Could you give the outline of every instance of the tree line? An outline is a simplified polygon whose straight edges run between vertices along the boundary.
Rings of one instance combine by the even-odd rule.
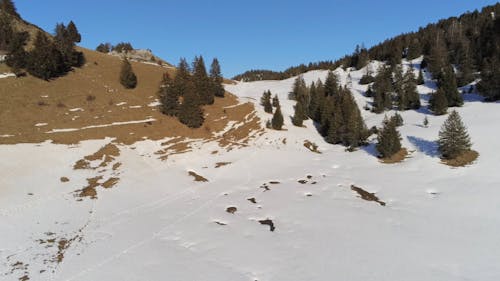
[[[181,59],[177,67],[176,75],[172,77],[167,73],[164,74],[159,92],[162,113],[171,116],[177,117],[180,122],[192,128],[198,128],[203,125],[204,119],[202,106],[213,104],[216,97],[220,98],[224,97],[225,91],[222,84],[223,80],[220,65],[215,57],[212,62],[209,73],[207,73],[203,57],[199,56],[194,59],[191,68],[185,59]]]
[[[18,32],[14,27],[14,20],[20,20],[20,16],[16,12],[13,2],[9,0],[3,0],[1,3],[2,10],[0,13],[0,49],[7,51],[7,57],[6,62],[16,75],[21,75],[25,69],[30,75],[46,80],[64,75],[74,67],[79,67],[83,65],[85,61],[83,53],[76,50],[75,45],[81,41],[81,36],[74,22],[70,21],[67,26],[61,23],[56,25],[52,38],[44,32],[39,30],[34,39],[33,48],[27,52],[26,47],[27,43],[30,39],[30,35],[26,32]]]
[[[262,80],[286,79],[311,70],[320,69],[334,69],[340,66],[361,69],[371,60],[386,61],[394,69],[405,58],[411,60],[423,55],[425,59],[425,65],[436,79],[441,80],[446,75],[451,75],[450,66],[455,73],[458,86],[464,86],[477,79],[481,79],[476,89],[491,102],[500,98],[500,3],[490,6],[485,7],[480,11],[468,12],[458,17],[452,17],[426,26],[417,31],[396,36],[368,49],[362,46],[357,46],[355,51],[351,55],[347,55],[336,61],[313,63],[290,68],[281,72],[262,70],[253,70],[234,77],[235,80],[251,81]],[[450,106],[455,106],[453,100]]]

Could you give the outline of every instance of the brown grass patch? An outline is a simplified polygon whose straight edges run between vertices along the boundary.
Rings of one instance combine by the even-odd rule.
[[[65,183],[70,181],[69,178],[65,177],[61,177],[60,180],[61,182]]]
[[[359,187],[352,185],[351,186],[351,190],[352,190],[358,193],[363,200],[369,201],[373,201],[378,203],[382,206],[385,206],[386,204],[386,203],[380,200],[375,194],[376,193],[371,193]]]
[[[99,176],[97,177],[87,179],[88,185],[88,186],[82,189],[78,195],[80,197],[88,197],[92,199],[97,199],[97,194],[96,189],[100,184],[97,182],[103,178],[102,176]]]
[[[274,232],[275,228],[274,222],[270,219],[267,219],[263,220],[259,220],[259,223],[263,225],[268,225],[270,227],[270,231],[273,232]]]
[[[193,177],[194,177],[194,181],[199,182],[208,182],[208,179],[204,178],[203,176],[199,175],[193,171],[189,171],[188,174]]]
[[[218,162],[217,164],[216,162],[215,168],[218,168],[232,164],[232,162]]]
[[[121,62],[120,58],[80,48],[89,63],[70,72],[66,75],[48,82],[30,76],[14,79],[0,79],[0,135],[12,135],[12,137],[0,138],[0,144],[35,143],[51,140],[56,143],[75,144],[83,140],[102,139],[109,137],[116,138],[115,142],[121,144],[132,144],[144,139],[159,140],[171,137],[180,136],[191,139],[213,139],[213,132],[221,132],[231,120],[246,124],[226,134],[224,146],[231,142],[244,140],[252,130],[260,128],[256,121],[243,119],[253,111],[253,104],[240,104],[236,97],[229,93],[223,98],[215,98],[215,104],[203,107],[207,117],[204,127],[197,129],[187,128],[175,118],[160,114],[158,107],[148,106],[157,100],[158,89],[163,73],[168,72],[175,76],[175,69],[137,62],[131,62],[138,79],[137,89],[126,90],[121,86],[117,78],[120,72]],[[139,121],[153,119],[151,123],[122,124],[124,122]],[[41,128],[32,126],[41,122],[49,124]],[[73,131],[58,131],[58,129],[77,129]],[[127,102],[126,106],[116,106],[122,102]],[[43,106],[37,105],[38,100]],[[116,102],[110,104],[110,99]],[[65,107],[58,106],[63,103]],[[135,108],[128,106],[141,106]]]
[[[392,156],[388,158],[381,158],[380,161],[382,163],[388,164],[392,164],[401,162],[406,159],[409,154],[406,148],[402,148],[401,150]]]
[[[119,181],[121,179],[113,177],[111,178],[108,179],[108,180],[101,184],[101,186],[107,189],[110,188],[114,187]]]
[[[312,152],[320,154],[322,153],[318,150],[318,145],[317,145],[314,143],[308,140],[305,140],[303,145]]]
[[[479,156],[479,152],[472,150],[470,150],[463,153],[457,157],[453,159],[441,159],[442,163],[452,167],[464,167],[471,164],[475,161],[476,161]]]

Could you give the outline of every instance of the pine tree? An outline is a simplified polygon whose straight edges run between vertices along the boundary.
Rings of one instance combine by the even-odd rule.
[[[278,104],[274,113],[271,122],[272,128],[276,130],[281,130],[283,126],[284,122],[284,120],[279,103]]]
[[[472,145],[466,128],[462,121],[460,116],[457,111],[453,110],[450,114],[447,119],[442,126],[439,133],[439,141],[438,139],[439,150],[443,158],[447,159],[451,159],[455,158],[465,152],[470,150]]]
[[[134,72],[130,63],[127,59],[124,59],[122,63],[120,75],[120,83],[127,89],[134,89],[137,85],[137,78]]]
[[[446,114],[448,107],[446,96],[444,92],[440,87],[436,92],[431,94],[431,96],[429,100],[429,106],[430,110],[434,112],[435,115],[441,115]]]
[[[379,132],[377,140],[376,148],[379,153],[381,158],[388,158],[392,156],[401,150],[401,138],[400,134],[397,130],[396,124],[393,122],[384,122],[383,127]]]
[[[195,57],[193,64],[193,77],[194,89],[196,94],[199,98],[200,103],[205,105],[214,103],[214,93],[212,85],[207,74],[203,58],[202,56],[198,57]]]
[[[162,113],[171,116],[177,115],[179,107],[179,98],[173,87],[173,81],[169,74],[165,73],[162,80],[159,93],[161,105],[161,109]]]
[[[420,98],[419,94],[417,90],[417,82],[414,75],[412,70],[410,69],[405,73],[404,80],[403,91],[406,98],[406,103],[403,110],[408,109],[419,109],[421,105]]]
[[[70,21],[67,27],[68,36],[70,41],[76,43],[80,43],[81,41],[81,35],[78,30],[76,26],[73,21]]]
[[[34,41],[34,46],[32,50],[28,53],[27,62],[27,71],[32,75],[36,77],[42,79],[47,80],[58,76],[65,71],[61,67],[65,65],[62,57],[60,53],[55,46],[45,34],[39,30]]]
[[[398,127],[399,127],[404,125],[404,121],[401,115],[397,112],[390,118],[389,122],[393,122],[397,128]]]
[[[394,81],[393,85],[395,93],[396,93],[397,101],[397,105],[399,110],[406,110],[408,107],[408,98],[405,89],[405,76],[404,76],[402,67],[400,65],[396,66],[396,67],[394,71]]]
[[[326,78],[324,85],[324,88],[325,96],[334,96],[338,94],[339,87],[338,84],[338,79],[336,75],[331,71],[329,71]]]
[[[109,53],[111,51],[112,47],[110,43],[103,43],[99,44],[96,48],[96,51],[104,53]]]
[[[448,103],[448,107],[463,106],[463,98],[457,89],[457,84],[455,75],[452,67],[449,66],[445,69],[444,69],[440,76],[439,82],[439,86],[444,92]]]
[[[483,67],[483,71],[481,73],[481,80],[477,86],[480,93],[485,97],[487,101],[495,101],[500,99],[500,60],[495,57],[486,60]]]
[[[270,91],[269,90],[264,92],[262,97],[261,98],[261,104],[264,108],[264,111],[267,113],[273,113],[273,107],[271,101],[271,95],[272,95]]]
[[[277,107],[280,106],[279,99],[277,95],[277,93],[272,99],[272,105],[273,107]]]
[[[294,107],[294,115],[292,118],[292,124],[298,127],[302,127],[303,126],[303,122],[305,119],[305,115],[303,106],[302,102],[298,101],[297,101],[295,106]]]
[[[425,84],[425,82],[422,69],[421,70],[420,68],[419,73],[417,80],[417,84],[419,85],[421,85]]]
[[[17,75],[21,73],[21,69],[25,68],[27,63],[27,57],[28,55],[24,48],[25,48],[26,42],[29,36],[28,32],[17,32],[19,33],[14,33],[13,37],[8,47],[8,53],[6,61],[6,64],[11,68],[13,72]]]
[[[392,73],[391,69],[384,66],[381,66],[379,69],[373,85],[373,89],[375,93],[374,95],[373,110],[376,113],[381,113],[386,109],[390,109],[392,106],[392,101],[391,92],[393,91],[392,84]]]
[[[219,62],[216,57],[214,58],[211,65],[210,72],[210,78],[212,85],[212,90],[214,94],[214,96],[223,98],[225,94],[225,90],[222,84],[223,83],[223,79]]]
[[[178,114],[179,121],[187,126],[191,128],[198,128],[202,126],[204,121],[203,111],[200,107],[193,83],[188,81],[187,85],[185,85],[182,104],[180,106]]]
[[[312,82],[308,90],[310,99],[309,102],[308,110],[307,111],[308,117],[314,120],[315,120],[316,113],[318,109],[319,105],[319,100],[318,95],[316,90],[316,86],[314,82]]]
[[[424,118],[423,123],[424,127],[426,127],[427,128],[429,124],[429,119],[428,121],[427,114]]]
[[[434,44],[432,44],[430,55],[428,58],[429,68],[434,77],[438,77],[439,75],[448,64],[449,66],[448,57],[448,51],[446,46],[443,32],[441,30],[437,32]]]
[[[8,14],[9,14],[19,19],[21,18],[19,14],[18,15],[17,10],[12,0],[1,0],[0,3],[0,9]]]
[[[177,67],[176,75],[175,75],[173,83],[173,90],[176,96],[179,97],[183,97],[192,83],[192,77],[190,73],[189,66],[187,62],[184,58],[181,58]],[[199,102],[196,98],[196,100],[199,105]]]

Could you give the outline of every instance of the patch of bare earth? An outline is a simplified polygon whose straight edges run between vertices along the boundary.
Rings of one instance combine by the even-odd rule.
[[[215,164],[215,168],[218,168],[232,164],[232,162],[219,162]]]
[[[453,159],[442,159],[441,161],[442,163],[452,167],[464,167],[468,165],[473,164],[475,160],[476,161],[479,156],[479,152],[472,150],[470,150],[463,153],[457,157]]]
[[[386,203],[380,200],[375,194],[376,193],[371,193],[361,188],[354,185],[351,185],[351,190],[355,191],[357,193],[361,199],[368,201],[373,201],[378,203],[382,206],[385,206],[386,204]]]
[[[206,119],[204,127],[192,129],[182,124],[175,118],[161,114],[157,105],[159,84],[165,71],[175,76],[175,69],[132,61],[132,66],[138,78],[137,89],[129,90],[124,89],[117,79],[121,66],[121,58],[84,49],[80,49],[85,55],[87,62],[82,68],[75,69],[63,77],[48,82],[30,76],[0,80],[0,137],[0,144],[35,143],[51,140],[56,143],[73,144],[92,139],[115,138],[115,143],[130,144],[146,139],[157,140],[181,136],[188,139],[220,140],[221,146],[226,147],[232,143],[243,144],[251,131],[261,129],[257,117],[251,115],[254,110],[252,103],[240,104],[236,97],[229,93],[223,98],[216,98],[214,104],[203,107]],[[242,125],[230,129],[223,137],[219,136],[215,137],[215,133],[224,131],[231,120]]]
[[[392,164],[399,163],[403,161],[407,158],[409,154],[406,148],[403,148],[395,154],[390,157],[386,158],[381,158],[380,161],[382,163],[388,164]]]
[[[198,174],[193,171],[189,171],[188,174],[194,178],[194,181],[199,182],[208,182],[208,179],[207,179],[202,176]]]
[[[304,148],[305,147],[312,152],[320,154],[322,153],[318,150],[318,145],[317,145],[314,143],[308,140],[305,140],[303,146],[304,144]]]

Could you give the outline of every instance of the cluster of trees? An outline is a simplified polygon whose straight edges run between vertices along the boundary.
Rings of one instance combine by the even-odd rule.
[[[464,86],[478,78],[482,79],[477,86],[479,92],[491,101],[500,99],[500,3],[486,7],[479,11],[468,12],[458,17],[454,17],[431,24],[414,32],[403,34],[387,40],[371,48],[357,47],[354,53],[346,56],[334,62],[314,63],[290,68],[282,72],[259,70],[250,71],[235,77],[235,80],[254,81],[254,80],[285,79],[315,69],[333,69],[339,66],[360,68],[365,66],[367,61],[372,60],[387,61],[393,70],[400,63],[402,58],[413,59],[423,55],[426,63],[434,77],[438,79],[445,74],[450,75],[449,68],[453,65],[456,72],[456,81],[458,86]],[[455,106],[453,102],[447,106]]]
[[[315,84],[314,82],[308,87],[301,75],[295,80],[293,89],[288,98],[296,101],[292,123],[296,126],[303,127],[303,121],[310,118],[317,123],[317,128],[326,141],[333,144],[341,144],[348,147],[354,148],[364,144],[370,133],[365,124],[360,111],[350,91],[345,87],[340,86],[337,78],[334,73],[330,71],[324,83],[319,79]],[[277,115],[279,122],[283,119],[277,97],[270,103],[271,93],[267,90],[261,98],[261,102],[266,112],[272,113],[272,106],[277,107],[270,125],[275,129],[274,120]]]
[[[273,114],[273,116],[271,120],[267,122],[267,127],[270,128],[277,130],[281,130],[284,124],[284,119],[283,115],[281,111],[281,107],[278,96],[276,95],[271,99],[272,94],[269,90],[264,92],[261,98],[261,104],[264,108],[264,111],[268,113]],[[277,108],[274,110],[274,114],[273,112],[273,108]]]
[[[387,109],[389,110],[395,107],[399,110],[419,109],[421,105],[420,101],[420,97],[417,91],[417,87],[418,81],[414,74],[412,67],[405,72],[404,72],[401,66],[397,66],[393,69],[384,65],[379,68],[377,75],[373,78],[374,84],[370,85],[366,95],[373,97],[373,102],[372,111],[376,113],[380,113]]]
[[[2,11],[0,13],[0,49],[8,51],[6,63],[16,74],[20,74],[24,69],[33,76],[43,79],[48,80],[65,74],[74,67],[78,67],[84,64],[84,58],[83,53],[76,51],[75,47],[81,40],[81,36],[74,22],[70,21],[68,25],[61,24],[57,24],[55,30],[53,37],[51,37],[42,31],[38,31],[34,40],[33,47],[30,51],[26,51],[25,47],[30,37],[27,32],[19,32],[14,29],[14,20],[20,18],[15,9],[14,4],[10,1],[5,0],[1,2]]]
[[[471,150],[472,143],[466,127],[462,121],[460,116],[456,110],[453,110],[443,124],[439,132],[438,145],[438,149],[443,159],[454,159],[466,152]],[[402,125],[402,118],[398,113],[390,118],[385,117],[383,123],[383,127],[378,130],[378,134],[376,148],[381,158],[389,158],[400,151],[402,149],[401,140],[401,136],[397,128]],[[428,122],[427,116],[424,120],[424,125],[427,126]]]
[[[214,104],[214,97],[224,97],[225,91],[222,84],[223,80],[221,73],[220,65],[216,57],[212,62],[209,74],[207,73],[203,57],[195,57],[191,68],[185,59],[181,59],[178,65],[175,77],[172,78],[168,73],[165,73],[160,88],[159,93],[162,113],[171,116],[175,116],[184,124],[192,128],[197,128],[202,126],[204,121],[203,110],[200,106]]]
[[[132,51],[134,49],[131,43],[127,42],[121,42],[113,46],[111,43],[103,43],[99,44],[96,48],[96,51],[104,53],[108,53],[112,51],[115,51],[119,53]]]

